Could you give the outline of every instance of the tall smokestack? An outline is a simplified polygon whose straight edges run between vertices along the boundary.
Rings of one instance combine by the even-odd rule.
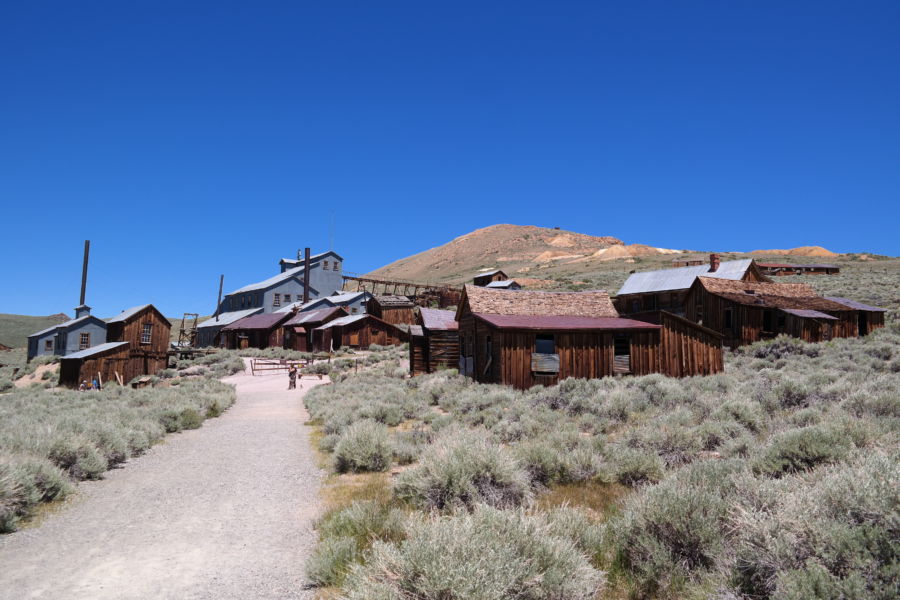
[[[710,272],[716,272],[720,265],[720,257],[718,253],[713,253],[709,255],[710,267]]]
[[[79,306],[83,306],[85,304],[86,292],[86,287],[88,267],[90,243],[89,239],[84,241],[84,247],[83,266]]]
[[[215,316],[216,321],[218,323],[221,304],[223,289],[224,278],[224,274],[220,274],[220,283],[218,295],[218,299],[216,307]]]
[[[304,250],[304,273],[303,284],[304,288],[303,293],[303,303],[305,304],[310,301],[309,292],[310,271],[311,261],[310,247],[306,247]]]

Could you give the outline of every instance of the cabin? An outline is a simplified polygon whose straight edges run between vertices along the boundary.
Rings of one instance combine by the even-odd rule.
[[[303,352],[313,352],[313,330],[329,322],[342,317],[348,316],[348,312],[343,306],[336,306],[298,313],[283,324],[283,348]]]
[[[390,324],[405,324],[410,325],[415,323],[415,303],[405,296],[393,295],[372,296],[368,301],[366,312]]]
[[[60,359],[60,366],[59,385],[71,388],[77,388],[82,381],[92,382],[95,377],[104,386],[109,382],[120,382],[124,384],[141,375],[136,367],[140,366],[141,362],[132,361],[130,357],[130,342],[106,342],[65,356]]]
[[[475,275],[473,279],[474,286],[482,287],[487,286],[493,282],[508,280],[508,277],[502,270],[496,269],[485,272],[481,272]]]
[[[307,275],[305,261],[298,252],[298,259],[283,259],[279,260],[280,273],[262,281],[244,286],[226,295],[219,306],[219,314],[259,307],[266,313],[275,312],[281,308],[304,300],[304,279]],[[314,299],[341,291],[343,287],[342,257],[333,251],[310,256],[308,299]]]
[[[796,265],[781,263],[757,263],[764,275],[769,276],[808,275],[832,275],[840,273],[840,267],[832,264],[806,264]]]
[[[224,337],[225,347],[229,349],[240,349],[253,348],[264,349],[270,347],[282,347],[284,342],[283,338],[284,332],[282,325],[294,315],[290,313],[267,313],[263,312],[242,318],[222,328],[221,333]]]
[[[694,266],[698,266],[706,264],[707,260],[702,257],[680,257],[672,260],[672,268]]]
[[[221,334],[221,330],[226,326],[246,317],[260,313],[264,310],[260,307],[238,311],[228,312],[213,316],[198,325],[196,343],[197,347],[207,347],[212,346],[225,348],[225,338]]]
[[[459,368],[461,373],[479,382],[506,384],[523,390],[536,385],[553,385],[566,378],[595,378],[614,375],[661,373],[673,376],[704,375],[721,372],[724,368],[721,334],[669,313],[662,313],[660,324],[620,317],[607,294],[601,291],[572,292],[507,291],[467,285],[457,312],[460,349]]]
[[[845,306],[857,312],[857,331],[859,336],[865,336],[885,326],[885,315],[887,309],[872,306],[850,299],[839,297],[825,297],[826,300],[832,301]]]
[[[451,311],[427,308],[417,308],[416,313],[417,325],[411,329],[410,348],[410,372],[414,375],[434,372],[439,369],[456,369],[459,364],[459,329],[455,312]]]
[[[718,254],[710,254],[708,264],[632,273],[618,292],[615,299],[615,306],[620,314],[634,316],[644,313],[651,313],[661,310],[683,316],[686,296],[695,279],[701,276],[740,281],[770,281],[760,270],[753,259],[746,259],[721,262]]]
[[[857,311],[844,304],[818,296],[808,284],[732,281],[699,276],[688,294],[686,301],[686,318],[722,334],[726,346],[733,348],[784,334],[811,342],[826,341],[836,337],[856,337],[859,330]]]
[[[331,321],[313,330],[313,349],[317,352],[331,352],[343,347],[358,349],[367,349],[370,345],[377,344],[382,346],[401,345],[409,340],[409,333],[396,325],[387,323],[375,316],[367,314],[346,316]]]
[[[303,312],[333,307],[342,307],[346,309],[347,313],[352,315],[367,313],[367,303],[373,296],[370,292],[364,291],[336,293],[330,296],[324,296],[310,301],[306,303],[298,302],[283,307],[275,312]]]
[[[124,377],[127,382],[139,375],[154,374],[168,366],[168,350],[170,342],[171,324],[152,303],[127,309],[107,321],[107,342],[129,342],[129,365],[126,371],[128,375]]]
[[[90,314],[91,308],[83,304],[75,308],[75,318],[32,334],[27,339],[27,362],[38,356],[55,355],[64,356],[107,342],[107,325],[103,320]]]

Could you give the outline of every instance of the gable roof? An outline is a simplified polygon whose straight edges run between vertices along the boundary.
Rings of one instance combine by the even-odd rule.
[[[500,269],[491,270],[477,273],[472,278],[480,278],[486,276],[491,276],[499,273],[505,276],[507,275]]]
[[[449,331],[458,330],[458,323],[455,319],[456,315],[454,311],[426,308],[420,308],[419,311],[421,322],[421,326],[430,330],[442,330]]]
[[[664,269],[652,271],[639,272],[631,274],[619,291],[617,295],[657,292],[686,289],[690,288],[696,278],[701,276],[729,280],[740,280],[751,266],[753,259],[740,259],[742,260],[722,261],[715,272],[710,272],[709,264]]]
[[[346,310],[342,307],[329,307],[326,308],[298,313],[298,314],[286,322],[283,326],[295,326],[319,323],[336,314],[346,315]]]
[[[361,296],[367,296],[371,297],[371,293],[366,291],[360,291],[356,292],[352,292],[336,293],[330,296],[324,297],[330,302],[334,304],[342,304],[354,302]]]
[[[828,300],[836,302],[852,309],[873,312],[887,312],[887,309],[872,306],[850,299],[839,297],[824,297]]]
[[[305,267],[301,266],[290,269],[257,283],[249,284],[226,295],[229,296],[250,291],[269,289],[278,284],[299,276],[303,274]],[[319,293],[310,285],[310,291],[317,294]]]
[[[824,311],[847,311],[848,307],[836,302],[821,297],[806,283],[762,283],[724,280],[706,277],[697,277],[698,284],[705,288],[708,292],[743,305],[776,308],[803,309]]]
[[[272,328],[278,325],[282,322],[290,318],[290,314],[280,313],[261,313],[245,317],[232,323],[223,328],[223,331],[244,330],[256,329],[267,330]]]
[[[82,350],[62,356],[60,360],[77,359],[86,358],[101,353],[129,344],[129,342],[121,341],[123,342],[108,342]]]
[[[464,289],[465,299],[460,308],[467,303],[471,312],[478,314],[524,315],[598,317],[619,317],[607,293],[603,291],[577,292],[557,292],[514,290],[499,290],[467,284]]]
[[[499,329],[552,330],[620,330],[624,329],[633,330],[660,330],[660,325],[637,320],[618,317],[609,317],[551,316],[504,315],[477,314],[478,318]]]
[[[325,257],[330,255],[335,257],[342,261],[345,259],[334,251],[327,251],[319,254],[311,255],[310,260],[311,264],[317,262]],[[292,264],[301,265],[305,262],[304,258],[297,259],[283,258],[278,262],[281,264]]]
[[[255,308],[228,312],[219,314],[217,321],[215,316],[205,321],[198,325],[198,329],[201,328],[221,326],[227,325],[245,317],[261,312],[264,309],[261,307],[257,307]]]
[[[508,279],[500,281],[493,281],[484,286],[490,288],[505,289],[519,284],[515,280],[511,279]]]
[[[325,329],[337,326],[345,326],[366,318],[376,318],[371,315],[365,314],[361,314],[359,315],[351,315],[339,318],[329,322],[317,328],[318,329]]]
[[[94,320],[104,327],[106,327],[106,322],[92,315],[86,315],[84,316],[61,323],[29,335],[28,338],[43,336],[57,330],[65,329],[69,329],[74,326],[90,320]]]
[[[382,295],[380,296],[373,296],[372,300],[383,308],[411,308],[415,306],[415,304],[405,296],[393,295]]]

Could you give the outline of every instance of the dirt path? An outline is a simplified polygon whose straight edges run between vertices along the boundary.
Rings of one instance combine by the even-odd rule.
[[[104,481],[81,483],[75,497],[37,525],[0,538],[0,597],[19,600],[29,598],[139,599],[152,598],[313,598],[311,591],[304,591],[303,565],[316,540],[311,524],[318,511],[318,492],[321,476],[309,440],[302,394],[320,380],[304,379],[299,390],[287,392],[287,375],[254,377],[242,374],[224,380],[236,384],[239,401],[221,417],[206,421],[201,429],[172,435],[144,455],[107,474]]]

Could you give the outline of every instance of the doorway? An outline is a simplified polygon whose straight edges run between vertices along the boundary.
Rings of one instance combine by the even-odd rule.
[[[861,337],[867,335],[868,331],[868,320],[866,312],[858,312],[858,335]]]
[[[614,353],[613,374],[628,374],[632,373],[630,364],[631,336],[628,334],[615,334],[614,339]]]

